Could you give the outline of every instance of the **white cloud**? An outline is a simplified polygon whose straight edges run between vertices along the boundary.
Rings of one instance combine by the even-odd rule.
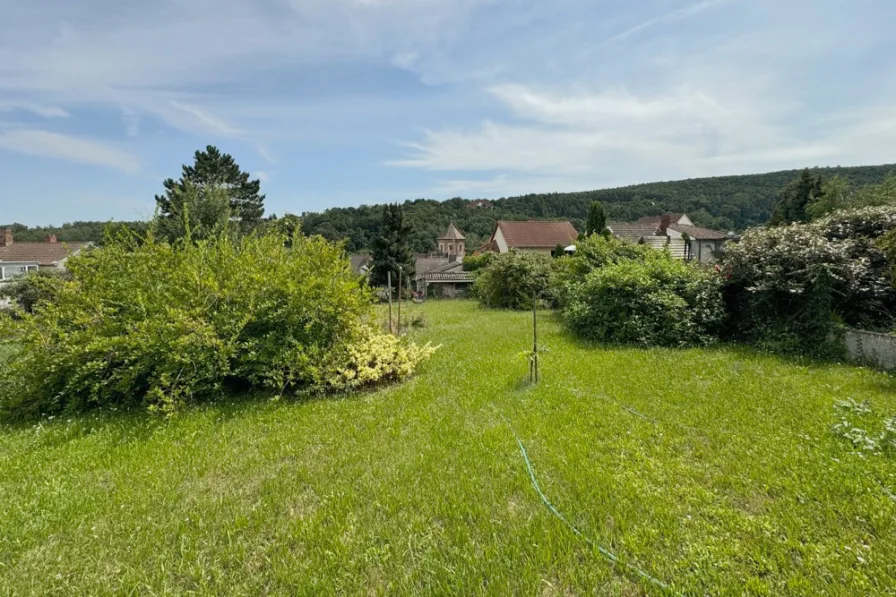
[[[265,183],[269,182],[270,178],[268,172],[264,171],[256,171],[254,174],[255,176],[260,182]]]
[[[66,160],[77,163],[109,167],[129,173],[136,173],[140,168],[139,160],[134,156],[113,146],[91,140],[66,135],[42,130],[21,129],[0,133],[0,148],[28,155]]]
[[[735,93],[725,97],[683,88],[665,91],[653,96],[637,96],[624,91],[580,92],[561,94],[533,89],[522,85],[504,85],[490,90],[515,119],[512,123],[483,122],[479,127],[424,130],[422,141],[406,144],[410,155],[390,165],[448,172],[498,172],[492,179],[462,178],[445,180],[434,191],[444,196],[464,191],[494,195],[520,188],[520,180],[532,187],[555,188],[583,188],[652,180],[763,171],[819,164],[891,162],[889,150],[896,138],[896,109],[883,106],[871,114],[858,111],[835,127],[799,130],[789,123],[796,113],[785,106],[761,107]]]

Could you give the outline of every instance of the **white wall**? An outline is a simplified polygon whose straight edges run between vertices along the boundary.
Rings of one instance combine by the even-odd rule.
[[[847,330],[845,337],[846,346],[850,360],[862,364],[866,364],[889,370],[896,369],[896,336],[871,332],[855,330]]]
[[[499,252],[504,253],[508,252],[509,248],[507,243],[499,226],[496,230],[494,238],[496,243],[498,246]]]

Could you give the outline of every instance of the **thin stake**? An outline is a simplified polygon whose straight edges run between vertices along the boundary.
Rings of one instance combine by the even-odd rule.
[[[538,359],[537,328],[537,297],[536,292],[533,288],[533,354],[530,375],[536,384],[539,380]]]
[[[389,308],[389,329],[390,333],[393,333],[392,312],[392,296],[391,275],[391,271],[388,271],[387,274],[388,302]]]
[[[399,265],[398,284],[398,307],[397,318],[398,322],[397,329],[397,335],[401,335],[401,316],[402,294],[402,269]]]

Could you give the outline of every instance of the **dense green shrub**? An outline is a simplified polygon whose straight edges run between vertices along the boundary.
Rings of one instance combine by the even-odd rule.
[[[14,361],[0,371],[0,407],[7,415],[22,416],[79,408],[143,405],[166,412],[193,401],[212,399],[226,386],[271,388],[278,392],[293,388],[344,389],[406,377],[431,351],[391,339],[373,328],[370,292],[359,286],[341,247],[319,237],[292,236],[290,248],[284,235],[272,234],[232,240],[224,234],[205,240],[184,239],[172,245],[122,232],[110,235],[104,248],[71,258],[67,264],[73,278],[61,284],[52,301],[39,304],[32,315],[22,312],[19,320],[2,324],[20,348]]]
[[[580,240],[576,244],[575,254],[554,262],[551,281],[552,295],[555,305],[562,308],[568,301],[569,294],[574,286],[580,283],[588,273],[596,269],[628,260],[645,261],[662,261],[667,257],[664,253],[643,245],[624,241],[617,238],[596,234]]]
[[[493,256],[497,255],[497,253],[491,252],[485,252],[479,255],[471,255],[465,257],[462,263],[462,270],[469,272],[476,272],[486,267],[490,262]]]
[[[562,312],[565,323],[580,336],[597,341],[652,346],[676,346],[705,345],[715,341],[724,316],[720,279],[716,272],[674,260],[665,253],[648,249],[655,255],[639,259],[620,259],[595,268],[584,276],[583,282],[568,286],[567,301]]]
[[[50,268],[45,268],[30,272],[0,286],[0,298],[9,299],[25,312],[33,312],[35,306],[40,302],[51,300],[64,280],[70,277],[67,271]]]
[[[726,282],[725,294],[730,318],[728,331],[734,336],[777,351],[827,355],[840,353],[842,349],[837,333],[843,324],[871,329],[886,329],[892,324],[896,299],[890,280],[887,259],[874,243],[874,238],[893,225],[884,208],[869,208],[848,212],[837,212],[811,225],[794,225],[772,229],[747,231],[740,243],[727,248],[724,267]]]
[[[532,307],[533,293],[541,299],[547,298],[550,282],[552,260],[548,255],[534,252],[510,250],[509,252],[495,255],[486,267],[480,271],[473,285],[473,292],[482,306],[490,308],[515,309],[528,309]]]

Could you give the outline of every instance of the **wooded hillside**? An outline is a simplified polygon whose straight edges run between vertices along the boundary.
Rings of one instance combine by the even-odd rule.
[[[699,225],[721,230],[741,230],[766,223],[782,188],[800,173],[798,169],[762,174],[730,176],[650,183],[617,188],[570,193],[533,194],[490,201],[493,207],[471,207],[472,201],[458,198],[440,202],[422,199],[404,202],[405,218],[412,227],[411,246],[414,251],[425,252],[435,249],[437,237],[453,220],[468,238],[467,247],[475,248],[489,236],[497,219],[566,218],[582,231],[590,203],[597,200],[603,203],[611,220],[631,220],[668,211],[685,212]],[[330,239],[347,238],[349,252],[369,250],[382,218],[382,205],[364,206],[355,208],[333,208],[320,213],[310,212],[303,214],[303,230],[309,234],[320,234]],[[857,187],[881,182],[888,173],[896,170],[896,165],[822,168],[816,169],[824,178],[841,175]]]
[[[405,219],[411,228],[410,246],[416,252],[435,250],[437,236],[444,231],[450,221],[454,221],[468,238],[467,247],[474,249],[488,238],[497,219],[566,218],[582,231],[591,201],[603,202],[610,220],[631,220],[665,211],[686,212],[697,224],[720,230],[740,230],[767,222],[781,189],[800,173],[797,169],[772,173],[692,179],[677,181],[649,183],[617,188],[569,193],[532,194],[487,202],[492,207],[472,207],[473,201],[457,198],[441,202],[423,198],[403,203]],[[383,205],[365,205],[355,208],[334,208],[319,212],[303,213],[303,231],[307,234],[320,234],[331,240],[347,239],[347,250],[354,252],[370,250],[382,220]],[[19,224],[0,225],[12,227],[18,241],[42,241],[48,234],[55,234],[60,242],[90,241],[101,242],[106,221],[80,221],[57,226],[30,227]],[[887,174],[896,170],[896,164],[890,165],[816,169],[825,179],[840,174],[856,187],[881,182]],[[147,225],[141,221],[128,224],[138,229]]]

